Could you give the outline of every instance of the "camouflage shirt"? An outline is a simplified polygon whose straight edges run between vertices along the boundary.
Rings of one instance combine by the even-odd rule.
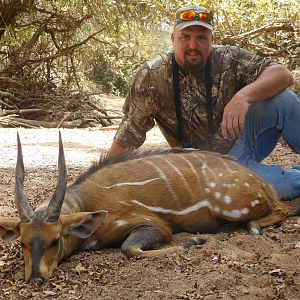
[[[116,142],[127,148],[139,148],[146,139],[146,133],[154,126],[156,121],[171,147],[177,146],[190,147],[225,153],[232,147],[234,140],[226,140],[222,138],[220,127],[224,108],[237,91],[256,80],[260,73],[266,68],[276,63],[268,59],[263,58],[235,46],[218,46],[214,45],[211,53],[212,71],[211,69],[213,114],[215,134],[208,134],[208,130],[206,106],[206,89],[204,79],[204,70],[200,71],[198,76],[186,75],[181,72],[179,74],[182,123],[184,142],[180,144],[176,139],[177,129],[177,120],[174,101],[172,71],[172,51],[162,54],[144,64],[137,73],[123,108],[124,116],[115,137]]]

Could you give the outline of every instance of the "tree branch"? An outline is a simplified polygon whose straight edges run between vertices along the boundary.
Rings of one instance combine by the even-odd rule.
[[[253,35],[268,32],[276,32],[281,30],[292,31],[295,29],[289,24],[284,24],[278,25],[268,24],[258,28],[241,34],[235,35],[232,33],[233,36],[227,36],[221,39],[223,40],[221,41],[228,42],[239,40],[243,40],[245,38],[247,38]]]

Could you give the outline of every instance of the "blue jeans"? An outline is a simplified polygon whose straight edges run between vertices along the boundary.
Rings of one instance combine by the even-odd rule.
[[[270,154],[275,147],[281,135],[292,150],[300,155],[300,97],[294,93],[286,90],[269,100],[251,104],[245,120],[244,130],[241,134],[228,154],[234,157],[242,164],[253,171],[258,175],[266,182],[272,185],[279,195],[280,199],[289,200],[300,196],[300,164],[288,170],[286,170],[276,165],[267,165],[259,163]]]

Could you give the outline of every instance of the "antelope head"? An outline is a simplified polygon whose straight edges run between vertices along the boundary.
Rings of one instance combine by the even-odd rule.
[[[62,141],[60,132],[59,135],[59,152],[58,165],[59,173],[57,185],[53,194],[34,211],[29,204],[25,196],[24,189],[24,165],[20,139],[17,133],[17,147],[18,151],[15,178],[15,203],[20,217],[0,217],[0,238],[6,241],[11,241],[19,237],[22,246],[25,268],[25,280],[41,284],[50,277],[60,260],[65,256],[75,250],[79,242],[79,238],[86,238],[94,233],[107,213],[105,211],[85,212],[79,212],[66,215],[60,215],[66,191],[67,181],[67,172]]]

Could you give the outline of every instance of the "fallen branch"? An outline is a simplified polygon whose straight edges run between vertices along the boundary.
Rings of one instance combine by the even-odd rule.
[[[70,112],[68,112],[62,119],[58,124],[56,128],[60,128],[63,123],[67,120],[72,113]]]
[[[96,118],[100,119],[104,119],[113,120],[116,119],[114,120],[121,119],[122,119],[122,116],[103,116],[99,117]]]
[[[48,111],[41,109],[35,108],[33,109],[28,109],[12,110],[7,110],[5,109],[0,112],[0,116],[14,115],[19,114],[21,115],[34,113],[41,112],[46,112]],[[6,102],[5,105],[7,105]],[[0,102],[1,104],[1,100]]]
[[[0,91],[0,97],[9,98],[13,99],[11,100],[19,101],[19,98],[14,96],[14,95],[9,92],[4,91]]]
[[[78,128],[83,127],[91,122],[93,120],[80,119],[69,121],[60,122],[54,121],[48,122],[50,121],[44,121],[32,120],[24,119],[16,117],[17,118],[10,118],[4,119],[0,118],[0,124],[7,125],[2,127],[15,127],[36,128],[58,128],[58,125],[60,125],[60,128]]]

